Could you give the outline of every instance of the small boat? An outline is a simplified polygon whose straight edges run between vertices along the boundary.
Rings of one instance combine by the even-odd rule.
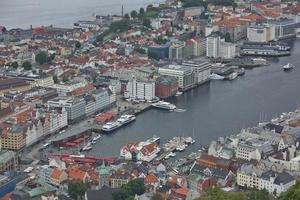
[[[210,75],[210,79],[215,80],[223,80],[225,77],[214,73]]]
[[[238,77],[238,73],[236,72],[232,72],[234,73],[229,74],[227,78],[229,79],[227,80],[233,80]]]
[[[191,137],[187,137],[186,139],[185,137],[185,142],[188,144],[194,144],[195,142],[195,140]]]
[[[236,70],[236,72],[238,75],[239,76],[243,76],[245,73],[245,69],[244,68],[240,68]]]
[[[92,141],[96,141],[101,138],[101,135],[99,135],[95,136],[92,140]]]
[[[147,141],[151,142],[149,143],[155,143],[159,144],[160,142],[160,137],[159,137],[155,135]]]
[[[96,141],[92,141],[91,144],[96,144]]]
[[[286,71],[293,69],[295,66],[293,64],[289,63],[283,66],[283,70]]]
[[[165,156],[165,159],[169,159],[171,157],[175,157],[176,155],[176,153],[172,152],[171,152]]]
[[[175,95],[175,96],[179,96],[183,94],[183,92],[178,91]]]
[[[177,147],[176,146],[176,151],[177,151],[181,152],[185,150],[186,146],[185,145],[181,145]]]

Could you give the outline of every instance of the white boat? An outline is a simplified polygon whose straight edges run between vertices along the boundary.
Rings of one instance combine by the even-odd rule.
[[[185,137],[185,142],[188,144],[194,144],[195,142],[195,140],[191,137],[187,137],[186,139]]]
[[[181,145],[177,147],[176,146],[176,151],[180,151],[180,152],[185,150],[186,146],[185,145]]]
[[[101,138],[101,135],[100,134],[96,136],[92,139],[92,141],[96,141]]]
[[[154,135],[153,137],[148,140],[150,143],[157,143],[157,145],[160,141],[160,137]]]
[[[214,73],[210,75],[210,79],[215,80],[223,80],[224,78],[225,77]]]
[[[263,58],[259,57],[260,58],[253,58],[252,60],[255,64],[259,64],[266,65],[267,64],[267,60]]]
[[[231,73],[228,77],[228,80],[233,80],[238,77],[238,73],[236,72]]]
[[[135,115],[123,115],[116,121],[118,122],[122,125],[128,124],[129,123],[135,120],[136,119]]]
[[[294,65],[290,63],[287,64],[283,66],[283,70],[286,71],[290,70],[294,68]]]
[[[107,122],[104,126],[103,124],[102,131],[103,131],[107,132],[115,130],[123,125],[117,121],[113,122]]]
[[[183,92],[178,91],[175,95],[175,96],[179,96],[183,94]]]
[[[89,142],[87,145],[82,148],[82,151],[88,151],[92,149],[92,143]]]
[[[92,141],[91,144],[96,144],[96,141]]]
[[[171,152],[165,156],[165,159],[169,159],[171,157],[175,157],[176,155],[176,153],[172,152]]]
[[[163,101],[159,101],[159,102],[152,104],[152,106],[159,109],[170,110],[175,110],[176,108],[176,106],[175,105],[168,102]]]

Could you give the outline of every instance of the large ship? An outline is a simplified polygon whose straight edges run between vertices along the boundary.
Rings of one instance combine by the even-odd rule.
[[[159,102],[152,104],[152,106],[159,109],[170,110],[175,110],[176,108],[176,106],[175,105],[168,102],[163,101],[159,101]]]
[[[128,124],[129,123],[135,120],[136,119],[135,115],[123,115],[116,121],[118,122],[122,125]]]
[[[123,125],[117,121],[113,122],[107,122],[104,126],[103,124],[102,131],[107,132],[109,132],[117,129]]]

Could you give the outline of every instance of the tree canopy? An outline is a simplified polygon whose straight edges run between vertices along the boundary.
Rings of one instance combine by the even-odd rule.
[[[18,62],[15,61],[11,63],[11,66],[16,69],[16,68],[20,67],[19,66]]]
[[[72,197],[74,199],[83,199],[84,196],[87,189],[84,183],[82,182],[70,182],[68,186],[68,192],[71,198]]]
[[[136,194],[139,195],[143,194],[144,193],[146,188],[145,187],[143,179],[135,179],[129,182],[129,183],[124,185],[119,189],[115,192],[113,194],[113,199],[116,200],[128,200],[133,198]]]
[[[136,18],[138,15],[137,11],[135,10],[131,11],[131,14],[130,14],[132,18]]]
[[[23,66],[24,70],[28,70],[27,71],[32,69],[32,66],[30,62],[28,61],[26,61],[22,63],[22,68]]]
[[[46,52],[42,51],[38,53],[35,57],[35,61],[39,64],[43,64],[47,62],[48,62],[48,54]]]

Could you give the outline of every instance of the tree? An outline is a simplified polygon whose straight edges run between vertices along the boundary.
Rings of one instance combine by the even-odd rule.
[[[144,8],[140,8],[139,13],[140,17],[143,17],[145,13],[145,12]]]
[[[130,12],[132,13],[130,14],[132,18],[136,18],[138,15],[137,11],[134,10]]]
[[[298,199],[296,200],[300,199],[300,182],[298,181],[295,185],[290,188],[285,192],[281,193],[279,197],[278,196],[278,200],[291,200]]]
[[[70,182],[68,186],[68,192],[71,198],[72,197],[74,199],[83,199],[83,198],[85,194],[87,189],[85,185],[82,181],[78,182]]]
[[[136,50],[136,51],[141,54],[146,54],[146,53],[145,49],[138,47],[134,49]]]
[[[152,196],[151,199],[152,200],[163,200],[163,199],[160,195],[156,194]]]
[[[119,190],[115,191],[112,195],[114,200],[130,200],[136,195],[140,195],[144,193],[146,189],[144,183],[145,182],[141,179],[135,179],[122,186]]]
[[[22,63],[22,67],[25,68],[23,69],[27,71],[32,69],[32,66],[30,62],[28,61],[24,61],[26,62]]]
[[[124,19],[129,20],[130,18],[128,13],[127,13],[124,15]]]
[[[232,42],[231,37],[229,32],[228,31],[225,35],[225,42]]]
[[[11,63],[11,66],[16,69],[20,66],[19,65],[18,62],[15,61]]]
[[[151,21],[149,19],[145,18],[144,20],[143,18],[143,26],[150,28],[151,28]]]
[[[46,52],[42,51],[38,53],[35,57],[35,61],[40,64],[44,64],[44,63],[48,62],[48,54]]]

